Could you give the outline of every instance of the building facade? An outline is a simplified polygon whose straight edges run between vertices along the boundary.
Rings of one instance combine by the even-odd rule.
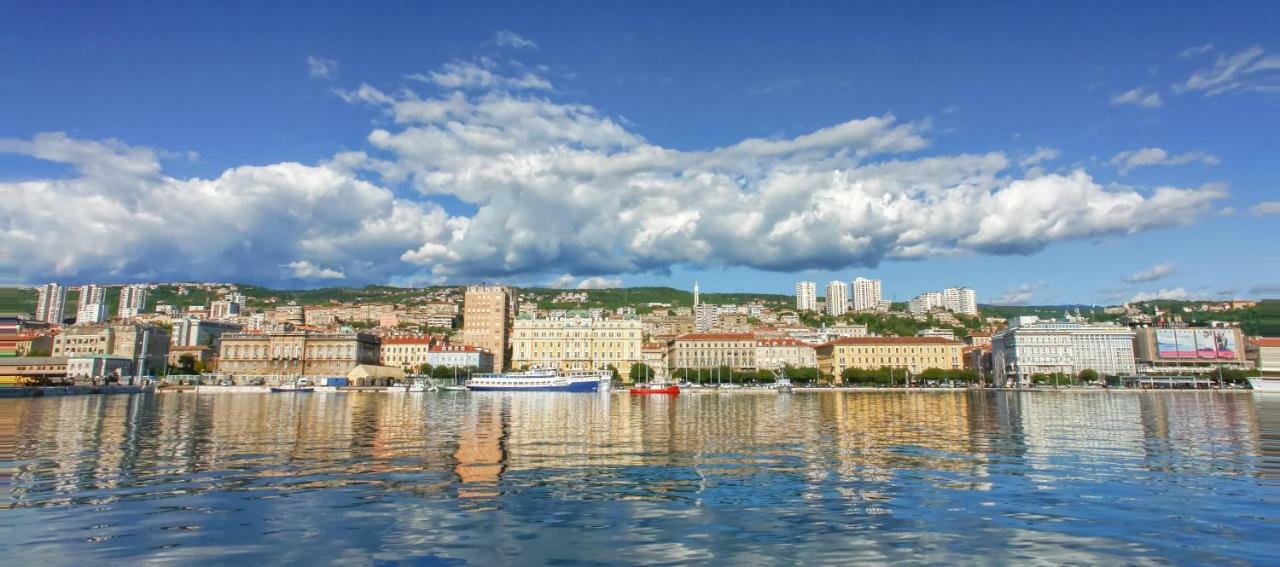
[[[363,333],[327,333],[283,332],[279,333],[230,333],[222,335],[218,367],[221,372],[246,375],[307,376],[330,376],[345,375],[359,365],[378,365],[380,341],[375,336]]]
[[[508,350],[508,327],[510,304],[510,293],[505,287],[489,285],[467,286],[464,296],[463,313],[463,331],[464,343],[490,351],[494,359],[494,371],[501,372],[505,370]]]
[[[1244,338],[1239,328],[1230,327],[1210,328],[1146,328],[1135,329],[1135,352],[1137,372],[1147,374],[1210,373],[1218,368],[1231,369],[1245,369],[1252,366],[1247,357]]]
[[[513,323],[511,342],[512,346],[512,366],[516,368],[557,368],[563,370],[602,370],[612,366],[618,370],[624,381],[630,381],[629,371],[631,365],[642,360],[643,324],[637,316],[629,316],[619,319],[595,319],[580,311],[574,311],[561,318],[536,318],[521,315]]]
[[[842,281],[834,280],[827,284],[826,289],[826,313],[833,316],[839,316],[845,314],[848,310],[848,285]]]
[[[925,314],[935,309],[943,308],[944,304],[943,295],[941,292],[925,292],[918,295],[908,303],[908,311],[913,314]]]
[[[816,311],[817,307],[816,287],[816,283],[812,281],[802,281],[796,283],[795,287],[796,297],[796,311]]]
[[[882,298],[881,280],[858,277],[851,282],[852,298],[852,311],[874,311],[879,309]]]
[[[1088,324],[1075,322],[1041,321],[1033,317],[1021,317],[1011,321],[1011,326],[993,335],[991,339],[993,378],[998,385],[1030,385],[1032,375],[1060,373],[1074,375],[1085,369],[1091,369],[1103,375],[1122,376],[1135,374],[1136,370],[1134,351],[1135,333],[1127,327],[1116,325]]]
[[[410,371],[416,371],[424,364],[431,364],[429,360],[429,354],[435,341],[430,336],[412,336],[408,337],[384,337],[381,342],[380,356],[382,365],[398,367]]]
[[[754,361],[755,366],[760,369],[779,370],[788,366],[794,367],[811,368],[817,367],[816,351],[813,345],[796,339],[786,338],[758,338],[756,342]]]
[[[437,345],[430,348],[427,357],[427,363],[434,367],[442,367],[464,369],[474,369],[479,372],[493,372],[494,358],[492,353],[485,349],[469,345]]]
[[[120,297],[118,307],[118,317],[122,319],[132,319],[145,312],[145,308],[148,289],[147,285],[126,285],[121,288]]]
[[[736,369],[755,369],[756,340],[754,335],[749,333],[692,333],[675,338],[671,343],[668,356],[670,369],[693,369],[726,366]]]
[[[170,338],[163,328],[145,325],[130,324],[126,325],[92,325],[67,327],[53,339],[53,356],[71,358],[90,355],[110,355],[143,364],[141,370],[144,375],[160,373],[166,368]]]
[[[840,381],[844,369],[851,368],[874,370],[884,367],[905,369],[917,374],[928,368],[954,370],[963,368],[962,352],[963,344],[958,341],[934,337],[862,337],[839,339],[816,347],[818,366],[822,374]]]
[[[948,287],[942,292],[943,308],[953,312],[969,315],[977,315],[977,310],[976,293],[973,289],[965,287]]]
[[[37,288],[37,302],[34,317],[38,321],[54,324],[62,324],[65,317],[66,288],[56,283],[48,283]]]
[[[219,350],[221,336],[230,333],[237,333],[243,331],[243,326],[239,324],[190,318],[176,318],[171,320],[172,333],[171,340],[171,345],[176,346],[191,347],[206,346],[212,348],[215,352]]]
[[[76,325],[103,323],[107,320],[107,305],[104,303],[91,303],[81,305],[77,312]]]

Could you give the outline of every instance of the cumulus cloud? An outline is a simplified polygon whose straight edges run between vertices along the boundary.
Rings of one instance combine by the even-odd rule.
[[[1154,265],[1148,269],[1131,274],[1124,279],[1129,283],[1143,283],[1155,281],[1169,277],[1175,273],[1175,264],[1167,262]]]
[[[1268,54],[1261,46],[1253,46],[1229,56],[1223,55],[1219,56],[1212,67],[1195,71],[1185,82],[1172,86],[1176,92],[1199,92],[1208,97],[1234,92],[1280,92],[1280,55]]]
[[[306,260],[299,260],[286,265],[293,270],[294,277],[306,280],[315,279],[345,279],[345,274],[338,270],[319,267]]]
[[[446,281],[578,274],[578,285],[613,285],[620,273],[666,272],[674,267],[742,267],[779,271],[872,267],[885,260],[972,254],[1031,254],[1062,240],[1090,240],[1185,224],[1216,209],[1227,193],[1221,186],[1132,188],[1099,184],[1083,169],[1019,179],[1005,153],[927,155],[927,125],[901,121],[892,114],[859,118],[793,136],[746,139],[715,148],[679,151],[645,139],[628,123],[587,105],[549,99],[542,89],[513,88],[524,77],[481,62],[457,62],[425,76],[420,88],[386,91],[366,84],[339,95],[386,115],[367,136],[368,148],[338,154],[319,164],[284,163],[234,167],[209,180],[165,175],[153,150],[47,133],[28,140],[0,139],[0,150],[71,164],[77,171],[70,177],[0,182],[0,248],[32,251],[17,257],[21,272],[35,279],[91,275],[106,282],[155,273],[154,279],[202,278],[272,284],[341,273],[349,282]],[[434,201],[441,197],[463,204],[467,214],[449,214]]]
[[[1141,148],[1143,149],[1120,152],[1108,162],[1119,169],[1121,174],[1125,174],[1139,167],[1180,165],[1197,162],[1207,165],[1217,165],[1221,162],[1217,157],[1202,151],[1192,151],[1181,154],[1174,155],[1161,148]]]
[[[594,276],[583,279],[577,284],[576,288],[581,290],[602,289],[609,289],[621,287],[623,282],[622,278],[608,278],[600,276]]]
[[[1127,105],[1133,105],[1145,108],[1157,108],[1163,106],[1163,101],[1159,94],[1154,92],[1148,92],[1143,88],[1140,87],[1123,92],[1112,97],[1110,101],[1112,106]]]
[[[1140,292],[1131,297],[1130,302],[1141,302],[1157,300],[1187,300],[1200,298],[1181,287],[1169,289],[1160,289],[1156,291],[1144,292]]]
[[[1261,202],[1249,208],[1250,214],[1257,216],[1280,214],[1280,201],[1269,201],[1267,202]]]
[[[338,63],[331,59],[327,59],[315,56],[308,56],[307,60],[308,72],[310,77],[320,79],[330,79],[337,75]]]
[[[1054,160],[1058,158],[1060,154],[1058,149],[1046,147],[1037,147],[1034,152],[1020,160],[1019,163],[1023,168],[1027,168],[1035,166],[1045,162]]]
[[[1000,295],[992,299],[989,303],[996,305],[1018,306],[1031,304],[1034,299],[1035,295],[1046,287],[1045,282],[1037,282],[1033,283],[1024,283],[1014,287],[1007,289]]]
[[[424,74],[418,73],[406,75],[407,79],[434,84],[447,89],[475,89],[484,90],[488,89],[541,90],[551,90],[553,85],[548,80],[532,72],[528,72],[516,77],[506,76],[492,70],[496,63],[488,60],[481,60],[481,62],[452,62],[445,64],[441,70]]]
[[[493,43],[499,46],[520,49],[537,49],[537,43],[516,33],[506,30],[496,32]]]

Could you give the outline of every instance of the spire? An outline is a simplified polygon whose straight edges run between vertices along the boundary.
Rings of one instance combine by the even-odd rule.
[[[696,311],[700,301],[699,292],[699,286],[697,281],[695,280],[693,287],[693,307],[696,313]]]

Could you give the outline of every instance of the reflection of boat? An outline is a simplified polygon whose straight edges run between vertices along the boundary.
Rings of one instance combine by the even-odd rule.
[[[1260,392],[1280,392],[1280,376],[1265,376],[1263,377],[1248,378],[1248,380],[1253,390]]]
[[[473,391],[551,391],[574,392],[594,392],[598,390],[601,383],[610,377],[609,372],[581,371],[566,374],[550,369],[535,369],[523,372],[475,374],[465,382],[466,388]]]
[[[631,394],[658,394],[671,395],[678,394],[680,390],[679,386],[673,383],[657,382],[649,383],[638,383],[629,390]]]
[[[434,392],[438,390],[438,388],[434,383],[430,383],[426,380],[419,379],[407,387],[406,392]]]
[[[465,386],[449,385],[442,388],[445,391],[466,391],[469,389]]]

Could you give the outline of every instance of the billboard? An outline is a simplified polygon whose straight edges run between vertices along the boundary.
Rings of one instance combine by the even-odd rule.
[[[1156,329],[1156,336],[1157,350],[1159,358],[1172,359],[1197,358],[1196,337],[1197,332],[1189,329]],[[1216,341],[1213,349],[1216,355]]]
[[[1178,358],[1196,358],[1195,335],[1195,331],[1187,329],[1177,329],[1175,331],[1178,353]]]
[[[1238,358],[1239,354],[1236,338],[1236,331],[1233,329],[1218,329],[1214,331],[1216,342],[1215,350],[1216,348],[1218,358]]]
[[[1157,353],[1160,358],[1178,358],[1179,356],[1174,329],[1156,329],[1156,335]]]
[[[1213,359],[1218,357],[1217,348],[1218,340],[1214,329],[1201,329],[1195,331],[1196,335],[1196,339],[1197,353],[1199,358]]]

